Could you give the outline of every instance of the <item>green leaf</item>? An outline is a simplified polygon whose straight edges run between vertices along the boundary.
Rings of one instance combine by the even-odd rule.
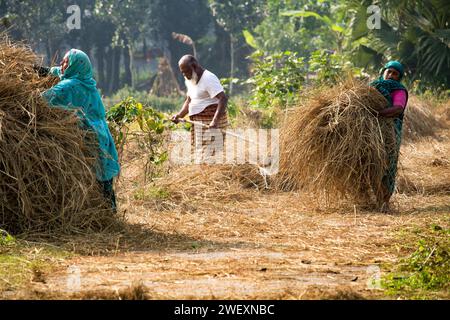
[[[301,17],[313,17],[320,20],[323,20],[323,17],[315,12],[310,11],[294,10],[287,10],[289,11],[284,11],[280,12],[281,17],[282,16]]]
[[[345,29],[342,27],[336,24],[332,24],[331,27],[332,30],[339,33],[344,33]]]
[[[248,30],[244,30],[243,33],[246,43],[250,46],[255,49],[258,49],[255,38],[253,36]]]

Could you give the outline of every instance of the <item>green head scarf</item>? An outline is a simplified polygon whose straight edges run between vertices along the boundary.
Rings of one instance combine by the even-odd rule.
[[[400,62],[396,61],[389,61],[384,67],[381,71],[380,77],[376,80],[370,83],[371,86],[376,88],[388,101],[392,106],[392,100],[391,93],[395,90],[404,90],[407,94],[407,90],[400,82],[404,74],[404,67]],[[384,71],[389,68],[393,68],[399,72],[400,76],[398,81],[390,79],[386,80],[383,77]]]
[[[400,62],[393,60],[385,64],[384,69],[383,67],[382,72],[383,74],[386,69],[392,68],[398,71],[400,75],[399,79],[400,81],[403,77],[404,73],[404,69],[403,65]]]

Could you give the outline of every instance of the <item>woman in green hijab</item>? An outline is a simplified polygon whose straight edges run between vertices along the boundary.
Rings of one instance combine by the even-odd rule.
[[[402,64],[397,61],[391,61],[386,64],[382,70],[382,74],[379,79],[371,83],[371,86],[375,87],[386,99],[389,104],[387,108],[379,112],[379,116],[393,118],[395,131],[397,147],[392,154],[389,155],[389,168],[382,180],[382,184],[384,189],[378,200],[383,211],[389,211],[389,201],[395,189],[395,180],[397,172],[397,166],[402,134],[403,118],[408,99],[408,91],[400,82],[404,75],[404,69]]]
[[[82,121],[83,125],[94,132],[98,140],[99,148],[99,153],[97,158],[96,173],[97,179],[103,190],[105,196],[111,203],[113,210],[116,211],[116,202],[113,187],[113,178],[119,174],[120,168],[117,151],[106,121],[105,109],[98,91],[96,87],[96,82],[93,78],[93,72],[91,63],[87,55],[81,51],[76,49],[72,49],[66,53],[60,67],[54,67],[50,69],[50,73],[60,78],[60,82],[50,89],[43,93],[43,97],[47,100],[50,106],[59,107],[70,110],[76,110],[78,115]]]

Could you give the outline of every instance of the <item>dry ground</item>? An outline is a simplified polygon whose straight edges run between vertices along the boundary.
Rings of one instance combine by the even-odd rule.
[[[287,193],[245,187],[225,170],[195,167],[174,168],[169,176],[152,185],[144,185],[142,177],[142,161],[137,154],[129,152],[118,189],[119,204],[129,224],[127,232],[114,232],[84,237],[71,237],[63,245],[75,253],[71,257],[55,260],[53,269],[30,282],[24,287],[1,293],[4,298],[36,297],[103,298],[199,299],[313,299],[322,298],[341,299],[386,298],[382,290],[367,284],[378,272],[384,273],[402,257],[409,253],[404,246],[408,231],[435,223],[446,227],[450,227],[450,130],[440,131],[439,138],[403,145],[402,150],[399,191],[394,198],[394,212],[385,214],[350,205],[337,208],[325,208],[311,195],[291,192]],[[80,283],[74,281],[79,274]],[[449,298],[448,293],[443,293],[443,297]]]

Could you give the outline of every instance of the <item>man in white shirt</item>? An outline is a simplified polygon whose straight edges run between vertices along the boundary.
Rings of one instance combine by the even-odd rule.
[[[209,129],[215,129],[222,130],[226,128],[228,124],[226,109],[228,100],[217,76],[202,67],[193,55],[184,55],[179,62],[179,68],[185,79],[187,90],[187,97],[180,112],[173,116],[172,121],[177,123],[188,114],[191,121],[204,124],[204,126],[200,128],[194,125],[191,132],[191,141],[194,146],[207,146],[215,141]],[[221,142],[222,148],[224,141],[224,134]]]

